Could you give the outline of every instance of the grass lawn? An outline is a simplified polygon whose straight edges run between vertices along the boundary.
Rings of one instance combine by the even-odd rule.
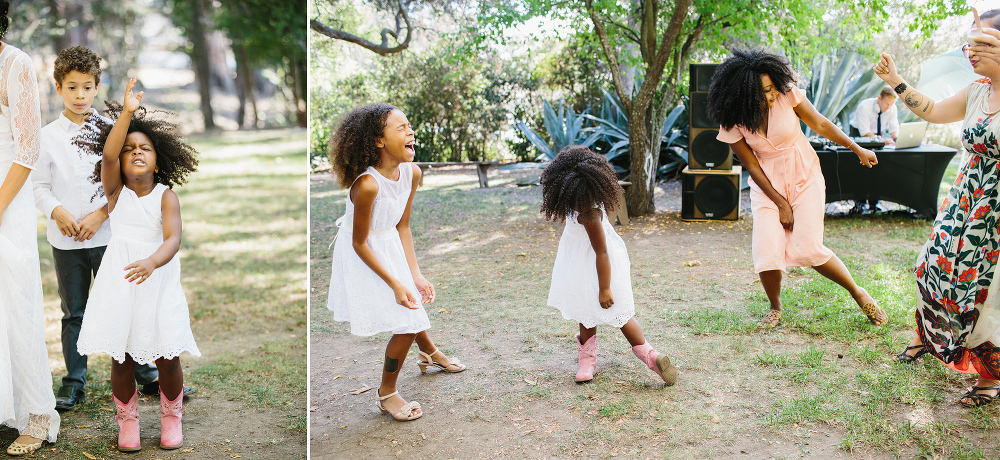
[[[182,355],[186,385],[198,391],[185,405],[184,424],[185,447],[173,452],[158,449],[158,398],[143,398],[140,402],[143,451],[128,458],[305,458],[306,407],[306,132],[300,129],[203,134],[190,140],[202,156],[199,169],[184,186],[175,189],[180,199],[184,231],[179,255],[182,265],[182,280],[190,310],[193,332],[203,356]],[[126,456],[115,449],[117,432],[109,385],[110,358],[104,354],[89,357],[87,399],[76,411],[64,413],[58,442],[39,452],[47,458],[102,458]],[[45,238],[45,219],[39,218],[39,242],[49,346],[54,388],[58,388],[65,371],[59,336],[61,312],[50,247]],[[6,445],[17,433],[5,428],[0,431],[0,443]]]

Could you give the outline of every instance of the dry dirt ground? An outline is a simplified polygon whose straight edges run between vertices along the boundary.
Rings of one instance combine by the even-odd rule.
[[[619,331],[599,327],[597,375],[591,384],[575,385],[577,326],[546,305],[549,278],[562,224],[546,222],[538,214],[540,187],[518,187],[513,184],[538,172],[490,172],[491,189],[477,189],[473,171],[458,168],[431,172],[417,195],[413,223],[418,261],[425,276],[436,286],[438,300],[426,308],[431,317],[431,336],[442,350],[469,365],[463,373],[419,372],[413,348],[398,379],[401,394],[422,404],[425,416],[413,422],[397,423],[375,409],[373,397],[379,380],[387,334],[364,338],[350,335],[348,324],[334,322],[326,304],[333,219],[343,213],[345,192],[338,189],[327,173],[311,175],[311,362],[310,443],[312,459],[375,458],[735,458],[909,458],[919,453],[912,443],[889,451],[865,445],[844,449],[846,432],[841,424],[816,421],[776,424],[767,422],[775,407],[806,392],[752,362],[761,352],[795,353],[809,347],[820,347],[832,379],[847,378],[859,368],[859,344],[829,341],[782,328],[766,333],[703,334],[679,320],[688,312],[735,313],[736,322],[755,324],[766,307],[750,258],[751,222],[746,211],[738,222],[681,222],[679,183],[661,184],[656,196],[657,213],[617,227],[630,252],[637,316],[651,344],[670,356],[681,372],[677,386],[667,387],[635,358]],[[966,415],[952,403],[923,407],[907,407],[887,416],[897,419],[916,417],[960,420]],[[827,232],[827,243],[846,259],[865,250],[850,246],[858,234]],[[996,430],[974,435],[996,456]],[[799,270],[786,277],[786,286],[813,275]],[[901,325],[888,349],[906,340],[907,329]],[[852,326],[863,323],[851,306],[844,306]],[[860,238],[877,237],[881,229],[866,231]],[[923,241],[914,241],[905,251],[916,251]],[[749,210],[748,196],[744,190],[742,208]],[[888,366],[881,355],[875,367]],[[748,313],[750,298],[757,299]]]

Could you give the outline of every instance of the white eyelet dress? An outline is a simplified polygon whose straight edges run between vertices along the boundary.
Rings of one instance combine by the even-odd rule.
[[[591,243],[585,227],[577,221],[578,213],[571,213],[566,216],[565,228],[560,240],[553,268],[551,285],[547,303],[560,310],[564,318],[575,321],[590,329],[598,325],[608,325],[620,328],[635,315],[633,294],[630,278],[630,262],[624,242],[609,221],[606,214],[602,209],[602,226],[611,268],[610,288],[615,302],[609,309],[601,308],[599,300],[599,284],[596,263],[596,253]]]
[[[61,418],[56,411],[45,339],[45,322],[37,243],[37,220],[34,208],[32,185],[29,177],[0,218],[0,424],[14,427],[22,434],[55,443]],[[39,156],[40,109],[37,82],[31,58],[14,46],[4,45],[0,57],[0,166],[0,183],[5,179],[14,163],[31,169]]]
[[[126,353],[140,364],[148,364],[160,358],[171,359],[186,351],[195,356],[201,356],[191,332],[188,306],[180,281],[180,261],[177,253],[167,264],[155,269],[149,278],[139,284],[126,280],[124,267],[150,256],[164,243],[161,207],[163,193],[168,189],[164,184],[157,184],[149,194],[141,197],[127,187],[123,187],[114,208],[110,214],[112,236],[97,274],[87,304],[77,346],[81,354],[107,353],[118,362],[124,362]]]
[[[362,175],[371,175],[378,182],[378,192],[374,203],[367,242],[383,267],[406,287],[417,300],[417,309],[410,309],[396,303],[395,296],[389,285],[365,264],[357,254],[352,245],[355,206],[348,195],[345,214],[337,221],[338,230],[332,256],[332,272],[327,307],[334,312],[334,320],[350,322],[352,335],[369,336],[382,332],[390,332],[394,334],[407,334],[420,332],[430,328],[429,319],[421,303],[421,296],[415,285],[396,226],[403,216],[412,188],[413,167],[411,163],[402,163],[399,167],[399,179],[395,181],[387,179],[373,167],[369,167]]]

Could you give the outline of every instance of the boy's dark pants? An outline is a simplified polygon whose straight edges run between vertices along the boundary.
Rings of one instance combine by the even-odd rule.
[[[61,338],[64,358],[68,373],[62,380],[62,386],[72,386],[81,390],[85,389],[87,374],[87,356],[78,354],[77,343],[90,290],[92,277],[97,274],[106,246],[85,249],[61,250],[53,247],[52,250],[63,314]],[[157,368],[152,365],[136,365],[134,373],[137,383],[143,385],[150,383],[158,377]]]

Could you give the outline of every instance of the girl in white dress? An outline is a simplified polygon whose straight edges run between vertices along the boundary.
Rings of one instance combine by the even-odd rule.
[[[21,435],[6,449],[9,455],[23,455],[39,449],[44,441],[55,442],[61,419],[56,411],[45,339],[45,325],[37,243],[36,216],[33,207],[33,196],[29,173],[39,155],[40,110],[37,82],[31,58],[22,51],[6,43],[0,43],[0,177],[2,181],[0,188],[0,424],[16,428]],[[7,29],[7,1],[0,1],[0,38]]]
[[[566,220],[565,229],[560,240],[554,265],[548,303],[561,311],[564,318],[578,322],[580,334],[576,337],[579,359],[576,383],[592,381],[596,366],[596,339],[597,325],[609,325],[620,329],[631,345],[635,355],[669,385],[676,383],[677,371],[666,355],[658,352],[646,342],[641,327],[634,318],[634,303],[630,280],[630,263],[624,242],[608,220],[605,209],[614,209],[621,189],[613,169],[606,159],[581,146],[567,146],[542,173],[543,199],[541,210],[548,220]]]
[[[201,356],[191,332],[188,307],[180,282],[180,262],[176,256],[181,240],[182,225],[178,197],[169,187],[184,183],[187,175],[195,170],[198,162],[193,148],[182,141],[177,123],[163,117],[164,112],[146,110],[140,106],[143,92],[133,95],[134,77],[127,86],[123,105],[109,104],[108,117],[116,120],[113,126],[103,126],[100,135],[80,138],[78,144],[95,152],[101,149],[103,158],[97,165],[103,189],[107,197],[112,235],[88,300],[78,342],[80,354],[106,353],[112,356],[111,386],[119,424],[118,448],[122,451],[140,450],[138,403],[133,370],[136,364],[155,363],[159,372],[161,433],[160,448],[175,449],[182,445],[181,420],[182,416],[183,378],[179,355],[183,352]]]
[[[370,336],[384,331],[393,334],[386,348],[383,372],[376,405],[383,412],[400,421],[412,420],[423,416],[418,402],[405,402],[396,389],[398,373],[412,343],[416,340],[419,356],[417,364],[423,374],[429,365],[451,373],[464,371],[465,366],[456,359],[450,359],[437,349],[426,331],[431,325],[422,304],[434,302],[434,288],[420,272],[416,259],[409,225],[413,198],[422,171],[410,162],[414,159],[414,132],[406,117],[399,109],[387,104],[370,104],[355,109],[344,117],[330,141],[334,174],[343,188],[350,188],[345,214],[337,221],[338,231],[334,246],[328,308],[333,311],[335,320],[350,322],[352,335]]]

